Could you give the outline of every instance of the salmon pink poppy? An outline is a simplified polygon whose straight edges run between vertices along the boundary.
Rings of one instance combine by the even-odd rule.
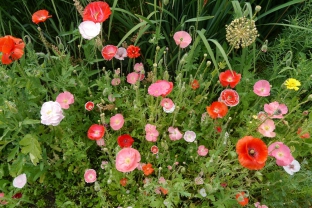
[[[122,128],[124,124],[124,116],[123,118],[122,114],[116,114],[116,115],[111,117],[110,120],[110,125],[113,130],[118,130]]]
[[[66,109],[68,109],[70,105],[74,103],[74,98],[73,94],[69,93],[71,92],[66,91],[64,92],[59,94],[56,98],[56,102],[58,102],[61,106],[61,108]]]
[[[118,48],[117,46],[111,45],[108,45],[104,46],[101,52],[102,56],[103,56],[104,60],[108,60],[108,61],[112,59],[113,59],[117,52]]]
[[[300,138],[305,139],[310,138],[310,136],[309,132],[303,133],[302,132],[302,128],[298,128],[297,133],[300,137]]]
[[[220,102],[216,101],[211,104],[211,105],[206,107],[207,112],[210,116],[210,117],[214,119],[216,118],[220,118],[224,117],[227,113],[228,111],[228,107],[222,102]]]
[[[191,88],[194,90],[198,89],[200,86],[199,82],[197,81],[199,80],[194,79],[191,84]]]
[[[86,183],[92,183],[96,181],[97,177],[96,171],[93,169],[87,169],[84,174],[84,178]]]
[[[83,12],[83,21],[92,21],[95,23],[101,23],[108,19],[111,14],[111,10],[109,6],[106,2],[98,1],[94,2],[92,2],[88,4],[85,8]]]
[[[169,138],[173,141],[180,140],[183,136],[183,134],[177,129],[179,128],[175,128],[171,126],[168,128],[169,136]]]
[[[140,154],[136,149],[130,148],[124,148],[118,152],[116,157],[116,161],[115,166],[116,164],[116,169],[121,172],[130,172],[137,168],[141,159],[141,155]]]
[[[8,35],[7,36],[1,37],[0,40],[0,52],[2,52],[2,58],[1,60],[3,64],[10,64],[15,60],[21,59],[22,55],[23,57],[25,44],[22,39],[16,38],[12,36]]]
[[[140,56],[140,48],[136,46],[132,45],[128,46],[127,50],[127,54],[129,58],[136,58]]]
[[[170,94],[173,88],[173,83],[165,80],[158,80],[155,82],[161,85],[161,86],[165,86],[166,91],[165,89],[164,93],[161,94],[162,97],[165,97]]]
[[[238,141],[236,145],[236,151],[238,155],[238,159],[240,163],[243,167],[247,168],[250,170],[259,170],[263,168],[267,159],[268,153],[268,149],[266,145],[261,139],[252,137],[253,136],[246,136],[238,140]]]
[[[32,16],[32,23],[33,21],[36,25],[37,24],[41,22],[45,22],[47,19],[52,17],[47,10],[39,10],[35,12]]]
[[[241,192],[237,194],[236,195],[236,199],[240,205],[245,206],[248,204],[249,200],[246,196],[245,192]]]
[[[174,39],[176,44],[181,48],[185,48],[191,43],[192,39],[192,38],[189,33],[188,33],[184,31],[179,31],[174,34],[173,39]]]
[[[204,145],[200,145],[198,148],[197,152],[199,156],[206,156],[207,155],[209,150],[208,151],[208,147],[207,149]]]
[[[231,107],[236,106],[239,102],[239,97],[238,93],[234,90],[230,89],[226,89],[222,91],[220,95],[219,100],[220,101],[224,103],[228,106]]]
[[[149,163],[147,164],[142,166],[142,170],[143,170],[145,176],[147,176],[153,173],[154,171],[154,170],[151,163]]]
[[[227,87],[229,84],[231,88],[233,88],[239,83],[241,78],[241,74],[237,74],[235,71],[227,70],[224,72],[220,73],[219,78],[220,82],[222,86]]]
[[[120,179],[120,183],[124,188],[127,184],[128,179],[127,178],[124,178]]]
[[[134,140],[130,135],[126,134],[125,134],[123,135],[122,135],[117,138],[117,142],[120,147],[122,148],[127,147],[131,147],[132,143],[133,145]]]
[[[88,138],[92,140],[98,140],[102,138],[104,136],[105,132],[105,127],[102,125],[94,124],[92,125],[91,125],[87,133]]]
[[[130,84],[135,84],[139,79],[139,74],[136,72],[132,72],[128,74],[127,77],[127,82]]]

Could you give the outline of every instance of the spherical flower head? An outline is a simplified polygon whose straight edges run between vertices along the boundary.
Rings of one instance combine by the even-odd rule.
[[[98,140],[102,138],[103,138],[103,137],[105,133],[105,127],[102,125],[94,124],[90,126],[88,130],[87,135],[90,140]]]
[[[189,33],[188,33],[184,31],[179,31],[174,34],[173,38],[176,44],[181,48],[185,48],[191,43],[192,39],[192,38]]]
[[[85,109],[88,111],[91,111],[94,107],[94,103],[92,101],[88,101],[85,105]]]
[[[159,152],[159,148],[155,145],[154,144],[151,148],[151,152],[154,154],[157,154]]]
[[[288,146],[284,144],[281,142],[275,142],[270,145],[268,149],[269,155],[275,157],[277,165],[282,166],[286,166],[290,164],[294,159]]]
[[[231,88],[233,88],[239,83],[241,78],[241,74],[236,73],[235,71],[227,70],[225,72],[221,72],[219,76],[219,80],[221,85],[224,87],[226,87],[230,85]]]
[[[244,167],[250,170],[259,170],[263,168],[267,159],[268,153],[268,149],[266,145],[261,139],[252,137],[253,136],[246,136],[238,140],[238,141],[236,145],[236,151],[238,155],[238,159],[240,164]]]
[[[138,166],[141,159],[141,155],[140,154],[136,149],[130,148],[124,148],[118,152],[116,158],[116,169],[121,172],[130,172],[134,170]]]
[[[175,109],[175,105],[172,106],[172,107],[168,109],[164,107],[163,108],[164,112],[167,113],[172,113]]]
[[[140,72],[144,71],[144,67],[143,63],[136,63],[134,66],[134,71],[139,73]]]
[[[87,169],[86,171],[85,169],[84,178],[86,183],[92,183],[96,181],[97,177],[96,171],[93,169]]]
[[[59,94],[56,98],[56,102],[58,102],[61,106],[61,108],[66,109],[68,109],[70,104],[73,104],[74,102],[74,96],[69,92],[65,91],[65,92]]]
[[[117,138],[117,142],[120,147],[123,148],[127,147],[131,147],[134,141],[134,140],[130,135],[126,134],[122,135]]]
[[[161,100],[160,105],[164,108],[168,110],[172,108],[174,105],[173,101],[169,98],[165,98]]]
[[[226,115],[228,111],[228,107],[222,102],[221,102],[216,101],[211,104],[211,105],[206,107],[207,112],[211,118],[215,119],[216,118],[221,118],[225,116]]]
[[[41,22],[45,22],[47,19],[52,17],[53,16],[48,14],[50,13],[46,10],[39,10],[35,12],[32,16],[32,22],[36,23],[34,24],[39,24]]]
[[[199,156],[206,156],[208,154],[208,150],[204,145],[200,145],[198,148],[197,152]]]
[[[45,102],[42,106],[40,113],[41,115],[41,123],[45,125],[50,125],[55,126],[59,125],[59,124],[65,116],[64,117],[63,112],[61,106],[58,102],[48,101],[50,102]]]
[[[10,64],[15,60],[21,59],[22,55],[23,57],[25,44],[22,39],[16,38],[12,36],[8,35],[7,36],[1,37],[0,40],[0,52],[2,53],[2,57],[1,60],[2,64]]]
[[[149,163],[147,164],[142,166],[142,170],[143,170],[145,176],[147,176],[153,173],[154,171],[154,170],[151,163]]]
[[[122,128],[124,124],[124,116],[123,118],[122,114],[116,114],[116,115],[111,117],[110,120],[110,127],[114,130],[118,130]]]
[[[270,91],[271,87],[269,82],[266,80],[260,80],[256,82],[253,87],[253,92],[259,96],[264,97],[268,96],[270,95]]]
[[[168,128],[169,134],[170,132],[169,136],[170,140],[174,141],[179,140],[183,137],[183,134],[177,129],[179,128],[175,128],[171,126],[171,127]]]
[[[248,204],[249,200],[246,196],[245,192],[241,192],[237,194],[236,195],[236,199],[241,206],[246,206]]]
[[[289,165],[285,166],[283,166],[284,169],[288,174],[293,175],[294,173],[299,171],[301,167],[298,161],[294,159]]]
[[[107,45],[105,46],[104,46],[101,52],[102,56],[103,56],[104,60],[108,60],[108,61],[112,59],[116,54],[118,49],[118,47],[113,45]]]
[[[111,84],[114,86],[118,86],[119,85],[121,81],[120,78],[114,78],[113,80],[112,78]]]
[[[100,31],[101,31],[101,27],[100,23],[95,23],[92,21],[85,21],[79,24],[78,28],[81,35],[84,39],[90,40],[99,35]]]
[[[187,131],[185,132],[183,137],[185,141],[190,142],[194,142],[196,138],[196,133],[192,131]]]
[[[127,76],[127,82],[130,84],[134,84],[138,81],[139,77],[139,74],[135,72],[131,72],[133,73],[129,73]]]
[[[14,178],[13,182],[13,186],[16,188],[22,188],[26,185],[27,181],[27,178],[25,172],[24,174],[18,175],[18,176]]]
[[[97,2],[92,2],[88,4],[85,8],[83,12],[83,21],[92,21],[95,23],[101,23],[108,19],[111,14],[111,11],[109,5],[105,2],[99,1],[95,1]]]
[[[284,117],[282,116],[288,112],[288,109],[286,105],[284,104],[279,104],[279,103],[275,101],[276,102],[274,102],[267,104],[264,105],[264,109],[266,113],[267,113],[269,117],[273,118],[277,118],[280,119]]]
[[[129,45],[131,46],[128,46],[127,51],[128,57],[131,58],[136,58],[140,56],[140,48],[133,45]]]
[[[236,106],[239,102],[239,94],[234,90],[230,89],[226,89],[222,91],[218,100],[218,101],[222,102],[227,105],[227,106],[232,107]]]
[[[301,85],[300,81],[297,80],[293,78],[290,78],[286,80],[284,84],[285,85],[287,89],[292,89],[296,91],[300,90],[299,89],[299,85],[300,87]]]
[[[119,60],[125,60],[123,59],[127,57],[127,50],[125,48],[121,47],[119,47],[117,51],[117,52],[114,57]]]
[[[272,138],[276,136],[276,133],[272,131],[276,130],[275,129],[275,125],[273,120],[269,119],[265,120],[258,128],[258,130],[263,136]]]

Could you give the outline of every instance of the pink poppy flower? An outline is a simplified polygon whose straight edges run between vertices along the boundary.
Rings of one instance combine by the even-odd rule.
[[[104,59],[104,60],[108,60],[108,61],[112,59],[116,54],[118,49],[118,47],[113,45],[107,45],[104,47],[103,48],[101,52]]]
[[[266,80],[260,80],[256,82],[253,87],[253,92],[259,96],[264,97],[268,96],[270,95],[270,91],[271,87],[269,82]]]
[[[282,166],[286,166],[290,164],[294,159],[288,146],[284,144],[281,142],[276,142],[272,144],[268,147],[268,149],[269,155],[275,157],[277,165]]]
[[[226,89],[222,91],[218,100],[219,101],[223,102],[225,104],[230,107],[232,107],[236,106],[239,102],[239,94],[234,90],[230,89]]]
[[[22,174],[14,178],[13,182],[13,186],[17,188],[22,188],[26,185],[27,181],[27,178],[25,173],[23,174]]]
[[[0,204],[3,204],[4,205],[8,203],[8,202],[4,200],[0,200]],[[3,193],[4,192],[0,193],[0,199],[4,197],[6,195]]]
[[[164,177],[160,177],[158,180],[159,183],[162,184],[166,184],[166,181]]]
[[[151,148],[151,152],[154,154],[157,154],[159,151],[158,147],[155,145],[154,144]]]
[[[208,154],[208,150],[204,145],[200,145],[198,148],[197,152],[199,156],[206,156]]]
[[[111,94],[108,96],[108,100],[111,102],[114,102],[116,100],[113,94]]]
[[[270,116],[268,117],[275,118],[279,118],[277,119],[283,118],[283,114],[286,114],[288,111],[288,109],[286,105],[284,104],[279,104],[279,103],[275,101],[276,102],[268,103],[270,104],[265,104],[264,107],[265,112]]]
[[[165,97],[166,96],[172,91],[173,87],[173,83],[165,80],[158,80],[158,81],[150,85],[148,89],[148,94],[149,94],[156,97],[161,96]]]
[[[58,102],[61,106],[61,108],[66,109],[68,109],[70,104],[74,103],[74,96],[69,92],[65,91],[65,92],[59,94],[56,98],[56,102]]]
[[[116,115],[110,118],[110,127],[114,130],[118,130],[122,128],[124,124],[124,116],[123,118],[122,114],[116,114]]]
[[[138,81],[139,77],[139,74],[135,72],[131,72],[133,73],[129,73],[127,76],[127,82],[130,84],[134,84]]]
[[[114,86],[118,86],[119,85],[121,81],[120,78],[114,78],[113,80],[112,78],[111,84]]]
[[[103,138],[99,138],[101,139],[96,140],[97,145],[101,147],[101,146],[105,146],[105,142]]]
[[[96,181],[97,177],[96,171],[93,169],[87,169],[84,174],[84,178],[86,183],[92,183]]]
[[[179,140],[183,137],[183,133],[182,135],[181,132],[177,129],[179,128],[175,128],[171,126],[171,127],[168,128],[168,130],[170,134],[169,133],[169,138],[173,141]]]
[[[255,207],[258,208],[269,208],[265,205],[261,205],[260,202],[258,202],[254,203]]]
[[[145,78],[145,74],[144,74],[140,72],[138,73],[139,77],[140,82],[141,81]]]
[[[156,142],[157,140],[158,135],[159,137],[159,133],[156,129],[155,131],[146,132],[146,140],[152,142]]]
[[[192,39],[192,38],[189,33],[188,33],[184,31],[179,31],[174,34],[173,39],[174,39],[176,44],[181,48],[185,48],[191,43]]]
[[[156,131],[156,126],[151,124],[146,124],[145,127],[145,131],[147,132],[151,132]]]
[[[270,137],[271,138],[276,136],[276,133],[272,131],[276,130],[275,129],[275,125],[273,120],[269,119],[268,119],[258,127],[258,131],[264,136],[266,137]]]
[[[91,111],[94,107],[94,103],[92,101],[88,101],[85,105],[85,109],[88,111]]]
[[[165,97],[170,94],[173,88],[173,83],[165,80],[157,80],[156,83],[160,84],[165,90],[165,92],[160,95],[163,97]],[[169,85],[169,89],[168,87]]]
[[[123,59],[127,57],[127,50],[125,48],[121,47],[120,46],[117,50],[117,51],[114,57],[119,60],[125,60]]]
[[[172,100],[168,98],[164,98],[160,103],[160,105],[164,108],[168,110],[172,108],[174,105],[173,101]]]
[[[143,63],[136,63],[134,66],[134,71],[139,73],[140,72],[144,71],[144,68]]]
[[[140,154],[136,149],[130,148],[124,148],[118,152],[116,157],[116,161],[115,166],[116,164],[116,169],[121,172],[130,172],[137,168],[141,159],[141,155]]]
[[[168,109],[164,107],[163,108],[164,112],[168,113],[172,113],[175,109],[175,105],[172,106],[172,107]]]

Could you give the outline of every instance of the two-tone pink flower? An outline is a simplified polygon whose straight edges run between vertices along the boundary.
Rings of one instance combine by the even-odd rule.
[[[173,141],[180,140],[183,136],[183,134],[177,129],[179,128],[175,128],[171,126],[171,127],[168,128],[169,136],[169,138]]]
[[[282,166],[286,166],[290,164],[294,159],[288,146],[284,144],[281,142],[273,142],[268,148],[269,157],[270,156],[275,157],[277,165]]]

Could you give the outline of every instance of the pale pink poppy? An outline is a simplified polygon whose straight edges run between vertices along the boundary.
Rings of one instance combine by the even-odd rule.
[[[104,47],[103,48],[101,52],[104,59],[104,60],[108,60],[108,61],[112,59],[116,54],[118,49],[118,47],[113,45],[107,45]]]
[[[156,126],[151,124],[146,124],[145,127],[145,131],[147,132],[151,132],[156,131]]]
[[[130,172],[137,168],[141,159],[141,155],[140,154],[136,149],[130,148],[124,148],[118,152],[116,158],[116,169],[121,172]]]
[[[284,104],[280,104],[276,101],[268,104],[266,104],[264,105],[264,109],[266,113],[267,113],[269,117],[273,118],[277,118],[280,119],[284,117],[282,116],[288,112],[288,109],[286,105]]]
[[[269,207],[265,205],[261,205],[260,202],[257,202],[253,204],[256,206],[254,207],[259,208],[267,208]]]
[[[112,78],[111,84],[114,86],[118,86],[119,85],[121,81],[120,78],[114,78],[113,80]]]
[[[276,136],[276,133],[272,131],[276,130],[275,129],[275,125],[273,120],[269,119],[265,120],[258,128],[258,131],[264,136],[266,137],[270,137],[271,138]]]
[[[114,102],[116,100],[113,94],[111,94],[108,96],[108,100],[111,102]]]
[[[14,178],[13,182],[13,186],[17,188],[22,188],[26,185],[27,181],[27,178],[25,172],[24,174],[18,175],[18,176]]]
[[[281,142],[276,142],[272,144],[268,147],[268,149],[269,155],[275,157],[277,165],[282,166],[286,166],[290,164],[294,159],[288,146],[284,144]]]
[[[190,142],[194,142],[196,138],[196,133],[192,131],[187,131],[185,132],[183,137],[185,141]]]
[[[87,169],[86,171],[85,169],[84,178],[86,183],[92,183],[96,181],[97,177],[96,171],[93,169]]]
[[[168,128],[168,130],[170,134],[169,133],[169,138],[173,141],[180,140],[183,136],[183,134],[177,129],[179,128],[175,128],[171,126],[171,127]]]
[[[96,140],[97,145],[100,146],[105,146],[105,142],[103,138]]]
[[[139,72],[144,71],[144,68],[143,63],[136,63],[134,66],[134,71]]]
[[[208,154],[208,150],[204,145],[200,145],[198,148],[197,152],[199,156],[206,156]]]
[[[184,31],[179,31],[174,34],[173,39],[174,39],[176,44],[181,48],[185,48],[191,43],[192,39],[192,38],[189,33],[188,33]]]
[[[164,98],[160,103],[160,104],[163,108],[167,109],[167,110],[172,108],[174,105],[173,101],[172,100],[168,98]]]
[[[125,60],[123,59],[127,57],[127,50],[125,48],[121,47],[120,46],[117,50],[117,51],[114,57],[119,60]]]
[[[74,102],[74,96],[69,92],[65,91],[65,92],[59,94],[56,98],[56,102],[58,102],[61,106],[61,108],[66,109],[68,109],[70,104],[73,104]]]
[[[92,101],[88,101],[85,105],[85,109],[88,111],[91,111],[94,107],[94,103]]]
[[[172,107],[168,109],[165,107],[163,107],[164,112],[167,113],[171,113],[175,110],[175,106],[174,103]]]
[[[133,73],[129,73],[127,76],[127,82],[130,84],[134,84],[138,81],[139,77],[139,74],[135,72],[131,72]]]
[[[260,80],[256,82],[253,87],[253,92],[259,96],[264,97],[268,96],[270,95],[270,91],[271,87],[269,82],[266,80]]]
[[[166,184],[166,181],[164,177],[160,177],[158,180],[159,183],[162,184]]]
[[[123,118],[122,114],[116,114],[116,115],[111,117],[110,120],[110,127],[114,130],[118,130],[122,128],[124,124],[124,116]]]
[[[152,142],[156,142],[157,140],[158,135],[159,137],[159,133],[156,129],[155,131],[152,131],[146,132],[146,140]]]

